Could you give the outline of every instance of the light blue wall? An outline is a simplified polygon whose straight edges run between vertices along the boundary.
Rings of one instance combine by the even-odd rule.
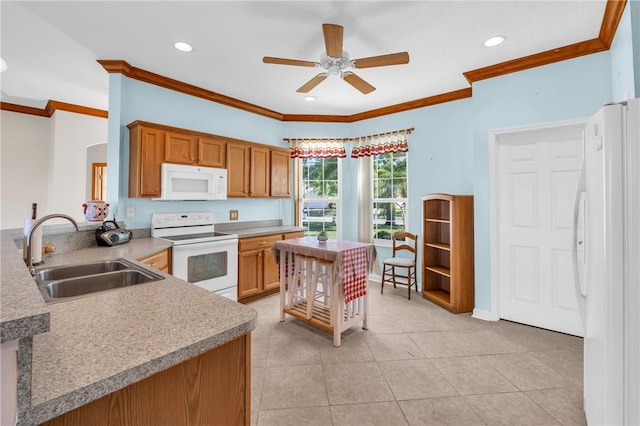
[[[491,310],[490,275],[490,258],[488,141],[488,130],[592,116],[604,104],[611,101],[611,68],[609,52],[603,52],[478,82],[473,85],[473,104],[474,162],[475,254],[476,308],[487,311]]]
[[[110,74],[110,83],[109,146],[108,156],[109,166],[109,176],[120,176],[116,197],[114,195],[116,189],[109,185],[108,200],[111,204],[110,211],[116,213],[118,220],[124,220],[128,228],[149,228],[153,212],[213,211],[217,222],[228,222],[230,209],[238,209],[240,221],[245,221],[282,218],[286,224],[291,224],[293,207],[291,199],[229,199],[225,201],[188,201],[162,202],[139,198],[128,198],[129,134],[127,124],[139,120],[158,123],[192,130],[201,131],[276,146],[286,146],[283,140],[283,122],[246,112],[125,77],[120,74]],[[126,207],[134,207],[136,212],[135,219],[125,219]],[[112,163],[120,169],[112,168]]]
[[[228,222],[228,209],[239,209],[241,220],[283,218],[287,224],[293,221],[292,200],[248,199],[235,199],[213,202],[154,202],[147,199],[128,199],[128,130],[125,126],[135,120],[149,121],[284,147],[283,138],[308,137],[350,137],[415,127],[410,139],[409,164],[409,230],[421,235],[421,196],[435,192],[473,194],[475,205],[475,242],[476,308],[487,311],[491,310],[489,240],[488,131],[494,129],[591,116],[603,104],[612,100],[613,93],[612,70],[626,65],[614,65],[610,51],[596,54],[478,82],[473,85],[473,97],[461,100],[353,123],[318,123],[282,122],[231,108],[123,77],[119,74],[111,74],[109,133],[109,170],[119,169],[119,189],[109,188],[109,198],[119,219],[124,219],[125,207],[136,207],[136,219],[125,221],[129,228],[149,227],[152,212],[209,210],[214,212],[219,222]],[[357,235],[357,179],[358,161],[348,158],[343,161],[344,209],[343,238],[355,240]],[[381,249],[380,259],[389,253]]]
[[[634,88],[635,84],[635,79],[640,70],[636,69],[634,74],[634,62],[633,39],[631,5],[628,3],[619,24],[613,41],[610,50],[611,56],[612,78],[612,101],[617,102],[629,99],[634,98],[637,89]],[[640,18],[635,24],[640,27]],[[638,35],[636,30],[636,36]]]
[[[630,11],[630,21],[629,23],[631,27],[633,44],[633,54],[635,90],[635,97],[640,99],[640,1],[636,0],[628,2],[628,7]]]
[[[421,197],[430,193],[473,194],[473,145],[471,98],[461,100],[390,115],[354,123],[352,133],[359,136],[414,127],[414,131],[409,138],[408,171],[409,175],[408,198],[408,230],[418,235],[422,235],[421,216]],[[391,255],[390,248],[378,247],[379,258],[383,259]],[[349,219],[357,220],[357,213]],[[420,281],[421,272],[417,274]],[[353,226],[357,228],[357,221]]]

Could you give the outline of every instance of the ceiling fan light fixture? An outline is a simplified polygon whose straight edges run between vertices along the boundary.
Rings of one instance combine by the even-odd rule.
[[[305,95],[304,100],[308,102],[312,102],[316,100],[316,97],[314,96],[306,96]]]
[[[499,45],[503,43],[506,39],[506,37],[502,35],[497,35],[489,38],[484,42],[484,46],[489,47],[494,47]]]
[[[3,58],[0,58],[0,72],[3,72],[7,70],[8,66],[6,62]]]
[[[192,46],[189,44],[185,42],[177,42],[173,45],[176,49],[184,52],[188,52],[192,51]]]
[[[351,66],[351,64],[348,52],[343,50],[342,57],[338,58],[328,56],[324,51],[321,55],[320,63],[320,67],[324,68],[330,75],[338,75],[342,73],[347,67]]]

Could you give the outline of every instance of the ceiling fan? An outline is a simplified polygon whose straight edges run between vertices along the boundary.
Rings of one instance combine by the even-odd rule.
[[[373,86],[347,68],[365,68],[404,64],[409,63],[409,56],[408,52],[402,52],[350,60],[348,53],[343,50],[343,27],[335,24],[323,24],[323,29],[326,51],[321,54],[320,62],[280,58],[266,56],[262,59],[264,63],[323,68],[324,72],[318,74],[299,88],[296,92],[303,93],[308,93],[330,75],[339,75],[344,80],[362,93],[367,94],[375,90]]]

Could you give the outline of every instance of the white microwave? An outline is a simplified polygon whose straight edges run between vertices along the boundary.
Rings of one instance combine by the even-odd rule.
[[[227,169],[163,163],[161,166],[162,177],[161,186],[161,197],[153,200],[227,200]]]

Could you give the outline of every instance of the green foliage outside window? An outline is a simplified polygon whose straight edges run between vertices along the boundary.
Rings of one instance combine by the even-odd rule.
[[[407,198],[407,153],[391,153],[372,157],[373,199],[372,217],[374,239],[391,240],[393,233],[404,231],[406,222]]]
[[[314,236],[324,230],[330,238],[335,238],[337,234],[337,214],[339,190],[338,158],[304,158],[302,162],[302,178],[303,200],[302,225],[305,229],[305,236]]]

